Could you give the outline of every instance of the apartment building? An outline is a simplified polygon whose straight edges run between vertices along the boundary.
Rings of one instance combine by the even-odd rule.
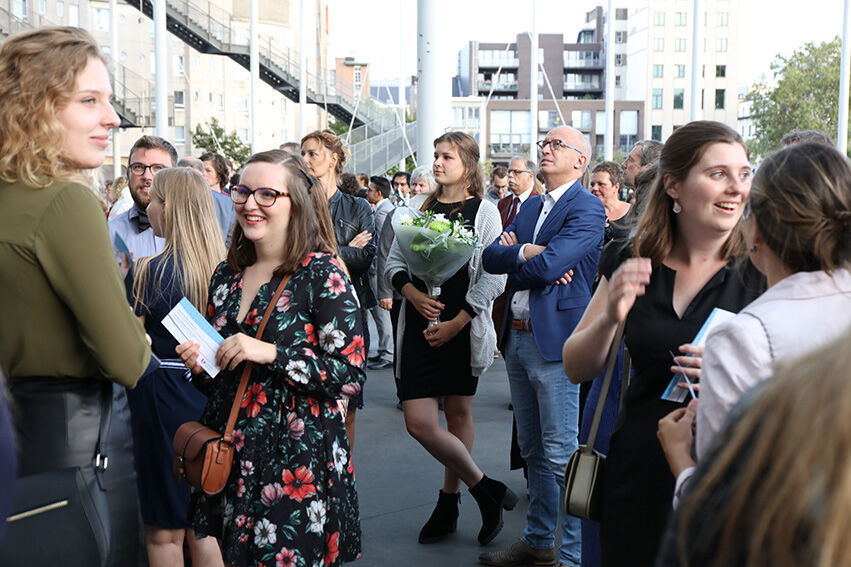
[[[740,0],[703,0],[703,13],[698,15],[703,37],[700,69],[692,69],[692,50],[693,2],[686,0],[644,0],[635,6],[617,11],[620,17],[626,10],[626,29],[623,30],[623,20],[616,17],[618,29],[625,31],[624,43],[625,73],[621,73],[621,95],[627,98],[647,101],[647,109],[643,118],[643,128],[653,139],[664,141],[676,128],[690,121],[690,92],[692,73],[699,72],[701,83],[700,118],[719,121],[737,128],[737,98]]]
[[[528,34],[520,34],[513,43],[503,44],[472,41],[459,52],[459,71],[453,82],[453,129],[471,132],[482,142],[484,158],[502,164],[515,155],[528,155],[531,143],[529,99],[533,90],[538,101],[538,137],[542,138],[548,130],[562,124],[570,125],[584,132],[591,142],[597,157],[604,154],[605,110],[604,94],[608,71],[605,67],[604,12],[600,6],[585,14],[584,23],[574,43],[565,43],[562,34],[540,34],[538,40],[538,68],[536,89],[531,86],[531,42]],[[614,146],[626,153],[636,141],[644,136],[644,98],[631,100],[615,98]]]

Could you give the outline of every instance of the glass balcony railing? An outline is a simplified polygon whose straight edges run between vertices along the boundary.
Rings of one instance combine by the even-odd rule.
[[[601,83],[599,79],[595,77],[595,80],[589,81],[565,81],[563,85],[564,91],[569,91],[596,90],[601,88]]]
[[[490,90],[495,84],[494,91],[518,90],[518,81],[498,81],[495,83],[489,80],[479,80],[478,83],[479,90]]]
[[[599,56],[595,57],[580,56],[569,52],[566,52],[564,56],[564,68],[598,68],[603,66],[603,65]]]

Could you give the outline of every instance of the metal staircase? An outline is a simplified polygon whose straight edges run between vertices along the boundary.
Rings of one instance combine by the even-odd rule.
[[[348,144],[352,155],[347,170],[360,172],[382,173],[409,154],[408,145],[404,141],[396,113],[392,110],[375,103],[371,98],[361,98],[352,84],[339,79],[332,80],[308,69],[306,91],[308,103],[322,106],[327,112],[346,125],[353,124]],[[249,32],[245,21],[235,20],[229,12],[211,1],[166,0],[166,25],[168,30],[198,52],[227,56],[246,69],[250,69],[249,52]],[[299,58],[297,53],[282,45],[271,36],[259,34],[257,39],[261,80],[292,101],[299,102]],[[147,16],[153,18],[152,0],[123,0]],[[407,124],[406,134],[413,150],[415,143],[415,126]]]
[[[153,84],[119,63],[113,71],[116,81],[116,87],[113,95],[112,104],[121,120],[120,128],[141,127],[152,126],[155,122],[153,99]],[[0,42],[13,34],[47,25],[56,25],[40,15],[29,14],[26,20],[12,14],[5,7],[0,7]]]

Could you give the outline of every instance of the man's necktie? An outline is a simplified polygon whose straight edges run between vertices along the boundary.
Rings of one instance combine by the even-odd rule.
[[[512,203],[507,220],[506,226],[512,223],[516,215],[519,208],[519,204],[520,200],[518,196],[514,196],[512,202]]]

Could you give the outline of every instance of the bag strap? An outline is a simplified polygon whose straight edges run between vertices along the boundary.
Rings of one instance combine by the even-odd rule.
[[[604,406],[618,354],[620,344],[624,332],[625,320],[618,325],[609,353],[606,371],[589,434],[585,444],[580,447],[580,451],[586,454],[592,453]]]
[[[631,360],[628,348],[625,345],[624,350],[624,359],[622,377],[620,398],[619,399],[618,416],[620,416],[622,412],[625,400],[626,393],[630,382]]]
[[[253,368],[253,362],[249,361],[245,365],[240,382],[235,397],[223,436],[224,441],[230,443],[238,412],[246,390],[249,377]],[[283,277],[266,309],[257,331],[255,338],[260,339],[273,309],[288,282],[290,278],[290,273]]]
[[[113,384],[108,380],[104,380],[103,389],[101,396],[101,410],[100,414],[98,438],[95,448],[94,463],[95,475],[100,489],[105,490],[103,475],[108,466],[108,440],[111,421],[111,417],[113,401]]]

